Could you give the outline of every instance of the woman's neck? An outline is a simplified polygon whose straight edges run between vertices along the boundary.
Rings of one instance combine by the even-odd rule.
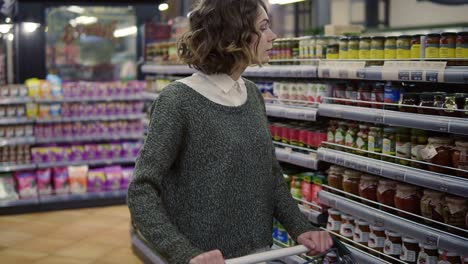
[[[245,70],[246,68],[245,66],[241,66],[234,69],[234,70],[230,75],[231,78],[235,81],[237,81],[241,76]]]

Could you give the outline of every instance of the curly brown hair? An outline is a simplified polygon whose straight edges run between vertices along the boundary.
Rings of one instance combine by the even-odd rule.
[[[259,6],[267,10],[266,6],[262,0],[201,0],[197,6],[189,15],[190,29],[180,37],[177,43],[178,57],[185,63],[206,74],[217,74],[221,73],[230,74],[240,65],[251,65],[254,61],[257,51],[260,36],[260,32],[256,29],[255,24],[258,14]],[[251,50],[251,42],[254,33],[258,36],[255,46],[255,50]]]

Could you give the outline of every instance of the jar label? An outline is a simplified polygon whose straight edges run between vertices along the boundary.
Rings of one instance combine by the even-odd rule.
[[[400,260],[412,262],[416,261],[416,252],[411,250],[408,250],[403,244],[402,248],[401,257],[400,255]]]
[[[341,221],[337,221],[330,218],[332,217],[330,217],[327,223],[327,230],[335,231],[339,232],[340,230],[341,225]]]
[[[424,252],[420,252],[418,256],[417,264],[437,264],[438,260],[438,257],[434,256],[428,256],[428,254]]]
[[[440,58],[454,58],[456,57],[455,48],[445,47],[440,47],[439,54],[440,52]]]
[[[423,160],[430,160],[438,154],[438,153],[434,145],[430,144],[431,145],[428,145],[423,149],[419,151],[419,153],[421,156]]]
[[[342,224],[340,228],[340,234],[346,237],[353,237],[354,229],[354,225],[347,223],[343,224]]]
[[[457,47],[456,50],[456,58],[468,58],[468,47]]]
[[[411,156],[411,143],[409,142],[404,143],[402,142],[397,142],[396,145],[396,156],[399,157],[410,158]]]
[[[425,145],[416,145],[411,148],[411,158],[414,160],[419,160],[419,161],[423,160],[421,155],[420,152],[421,150],[425,148]]]
[[[344,138],[342,133],[340,132],[339,132],[335,134],[335,143],[338,144],[344,145]]]
[[[369,247],[374,248],[383,248],[385,243],[385,237],[377,237],[374,233],[370,233],[369,235],[369,239],[368,243]]]
[[[367,50],[361,49],[359,51],[359,59],[369,59],[370,57],[370,52],[367,48]]]
[[[387,239],[384,243],[384,252],[385,254],[396,255],[400,255],[401,253],[401,244],[396,244],[391,241]]]
[[[328,132],[327,135],[327,141],[331,143],[335,143],[335,136],[333,132]]]
[[[369,136],[368,139],[368,150],[370,151],[379,153],[382,152],[382,141],[377,138],[373,136]]]
[[[346,146],[353,147],[355,147],[355,140],[353,136],[349,134],[347,134],[346,137],[345,142]]]
[[[420,44],[413,44],[411,47],[411,58],[419,58],[421,57],[421,53]]]
[[[393,141],[388,139],[383,139],[382,149],[382,153],[388,155],[395,155],[395,146],[393,145]]]
[[[370,233],[368,232],[363,232],[358,228],[356,228],[353,236],[353,240],[356,242],[361,243],[366,243],[368,242]]]
[[[411,57],[411,53],[409,47],[407,48],[409,49],[397,49],[397,59],[409,59]]]
[[[384,50],[382,49],[373,49],[375,48],[371,49],[370,55],[371,59],[384,59],[385,57]]]
[[[426,47],[425,51],[426,57],[427,58],[439,58],[439,48],[437,44],[437,47]]]
[[[385,56],[385,59],[396,59],[396,47],[392,48],[394,49],[389,49],[386,47],[384,52]]]
[[[360,137],[356,140],[356,144],[357,148],[362,149],[367,149],[366,142]]]

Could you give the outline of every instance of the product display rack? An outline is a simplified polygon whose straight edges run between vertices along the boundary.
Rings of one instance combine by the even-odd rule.
[[[446,66],[447,63],[436,60],[394,60],[386,61],[300,60],[288,60],[292,65],[277,65],[247,68],[243,76],[258,79],[293,79],[302,82],[310,81],[331,82],[353,80],[441,83],[448,84],[468,84],[468,66]],[[316,105],[307,102],[280,100],[276,102],[269,98],[265,98],[267,114],[269,116],[301,121],[314,121],[318,118],[334,118],[403,127],[468,136],[468,119],[464,118],[430,115],[384,110],[384,102],[379,109],[337,104],[341,99],[330,97],[323,97],[323,103]],[[311,169],[317,169],[317,163],[334,164],[414,185],[428,188],[458,196],[467,197],[468,179],[423,170],[353,154],[336,148],[344,146],[324,142],[317,152],[286,145],[275,142],[277,160]],[[468,239],[428,226],[421,221],[417,223],[360,203],[330,192],[330,188],[324,184],[324,190],[319,192],[319,199],[322,204],[366,220],[373,224],[382,224],[387,228],[415,238],[420,242],[426,242],[468,256]],[[152,65],[148,64],[143,66],[143,72],[150,76],[189,75],[196,71],[184,65]],[[348,243],[347,247],[352,251],[354,257],[361,256],[359,263],[390,263],[384,260],[357,249]],[[301,211],[314,224],[323,225],[326,214],[300,206]]]

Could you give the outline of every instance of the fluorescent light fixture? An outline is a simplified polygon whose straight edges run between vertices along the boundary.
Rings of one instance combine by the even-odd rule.
[[[5,20],[6,23],[11,23],[11,18],[9,17],[8,16]]]
[[[82,14],[84,12],[84,8],[77,6],[70,6],[66,9],[69,11],[75,13]]]
[[[136,26],[132,26],[132,27],[123,28],[115,30],[113,34],[114,37],[117,38],[133,35],[137,33],[137,31],[138,31]]]
[[[277,4],[282,5],[294,3],[299,2],[306,1],[304,0],[269,0],[269,3],[272,4]]]
[[[13,41],[14,40],[14,36],[11,32],[10,35],[9,33],[7,37],[9,41]]]
[[[5,34],[9,32],[11,29],[13,25],[11,24],[0,24],[0,32],[1,34]]]
[[[167,3],[161,3],[158,7],[159,11],[164,11],[168,10],[169,6]]]
[[[87,16],[80,16],[73,19],[72,19],[69,21],[71,25],[75,27],[75,26],[80,24],[85,25],[93,24],[97,22],[98,20],[98,18],[97,17]]]
[[[40,26],[40,24],[39,23],[29,22],[26,22],[22,23],[23,30],[27,33],[32,33],[36,31]]]

